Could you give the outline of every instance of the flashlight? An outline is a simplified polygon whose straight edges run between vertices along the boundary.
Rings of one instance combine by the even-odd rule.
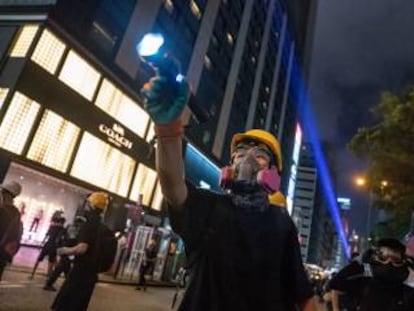
[[[141,40],[136,47],[137,52],[143,62],[149,65],[155,72],[157,69],[161,76],[165,77],[167,80],[165,94],[169,97],[174,97],[177,93],[179,85],[184,79],[185,77],[182,73],[180,62],[165,49],[165,40],[162,34],[158,33],[147,33]],[[207,121],[210,117],[208,112],[203,108],[196,104],[192,93],[191,95],[187,104],[196,120],[199,123]]]

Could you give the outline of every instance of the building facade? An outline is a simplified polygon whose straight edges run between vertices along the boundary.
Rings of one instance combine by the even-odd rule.
[[[308,18],[294,21],[290,16],[299,9],[301,16],[311,16],[309,7],[291,7],[293,1],[215,0],[127,0],[123,1],[97,0],[24,0],[0,2],[0,176],[2,180],[19,180],[24,188],[17,202],[23,216],[25,244],[38,244],[45,234],[50,217],[55,210],[63,210],[69,222],[82,206],[88,193],[95,190],[107,190],[113,197],[105,219],[116,231],[137,222],[148,225],[135,235],[132,243],[135,254],[127,265],[133,272],[154,226],[162,226],[162,195],[155,171],[153,137],[153,125],[148,115],[143,109],[139,91],[143,83],[155,73],[138,58],[136,45],[146,32],[163,32],[168,50],[180,61],[182,71],[190,83],[194,99],[185,115],[186,129],[185,159],[187,178],[196,185],[217,190],[219,166],[227,163],[230,157],[228,145],[233,134],[254,127],[268,129],[280,138],[286,165],[292,153],[296,124],[296,106],[290,93],[291,62],[305,53],[304,35],[297,44],[293,36],[308,30]],[[160,265],[155,269],[161,279],[172,251],[170,235],[162,231],[160,235]],[[137,205],[143,206],[147,217],[141,217]],[[285,181],[290,173],[285,169]],[[205,117],[200,124],[200,115]]]

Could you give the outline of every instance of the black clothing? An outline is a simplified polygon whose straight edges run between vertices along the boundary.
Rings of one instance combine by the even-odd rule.
[[[11,205],[4,205],[0,207],[0,280],[1,280],[4,269],[8,262],[11,262],[13,257],[20,247],[20,243],[23,232],[23,226],[20,218],[20,214],[18,210],[15,206]]]
[[[96,246],[101,219],[98,213],[91,213],[88,218],[86,223],[82,224],[79,231],[78,239],[78,243],[85,243],[88,245],[88,249],[85,254],[75,256],[73,267],[58,293],[52,306],[52,310],[63,311],[80,311],[87,310],[88,305],[97,280],[97,267],[96,259],[98,250]]]
[[[405,311],[414,310],[414,289],[407,286],[402,283],[398,284],[386,282],[378,278],[374,277],[364,276],[364,266],[357,262],[352,262],[338,273],[330,282],[330,286],[331,288],[345,293],[352,298],[355,306],[360,306],[360,310],[355,308],[355,310],[368,311]]]
[[[48,261],[53,263],[57,261],[56,260],[57,253],[56,253],[58,245],[62,235],[64,234],[64,228],[60,225],[52,223],[47,232],[47,240],[42,249],[39,255],[38,260],[39,262],[43,260],[47,255],[48,257]]]
[[[146,283],[145,275],[149,273],[154,267],[156,258],[157,256],[157,251],[154,247],[154,249],[146,248],[145,251],[145,257],[140,267],[139,276],[138,287],[143,286],[145,289]]]
[[[281,311],[294,310],[294,305],[313,296],[312,289],[306,275],[301,258],[296,229],[290,217],[282,212],[279,207],[271,206],[263,210],[239,208],[234,205],[231,197],[193,188],[189,185],[188,197],[181,210],[170,209],[170,215],[173,228],[184,240],[188,257],[191,280],[179,310],[213,311],[230,310],[246,311],[251,310],[277,310]]]

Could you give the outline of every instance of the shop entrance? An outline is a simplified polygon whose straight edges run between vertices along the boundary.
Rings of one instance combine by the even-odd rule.
[[[87,195],[91,190],[83,188],[16,163],[11,163],[7,172],[4,182],[15,181],[19,182],[22,186],[22,192],[15,200],[15,205],[20,211],[24,229],[22,240],[22,244],[28,245],[39,246],[42,242],[48,229],[53,214],[57,211],[62,211],[67,223],[71,223],[74,219],[77,209],[81,207]]]

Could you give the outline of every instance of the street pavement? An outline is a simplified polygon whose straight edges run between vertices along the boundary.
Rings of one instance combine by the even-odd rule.
[[[175,289],[166,287],[148,287],[147,291],[137,291],[134,286],[105,283],[100,282],[96,285],[88,310],[93,311],[127,311],[131,310],[156,311],[161,311],[172,310],[171,307],[172,300],[175,293]],[[13,269],[7,269],[3,275],[3,279],[0,283],[0,311],[39,311],[50,310],[50,306],[56,294],[55,292],[44,291],[42,288],[44,284],[45,278],[43,274],[36,275],[33,280],[28,280],[29,273],[20,271]],[[60,278],[56,284],[57,289],[61,285],[63,278]]]

